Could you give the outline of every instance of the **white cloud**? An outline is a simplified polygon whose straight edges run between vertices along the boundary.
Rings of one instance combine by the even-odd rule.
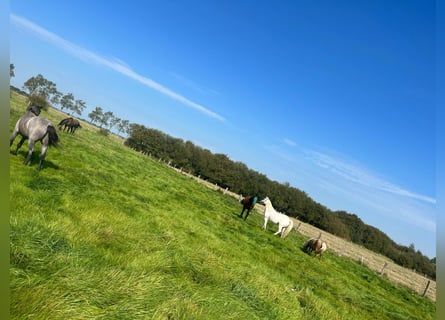
[[[334,210],[344,210],[355,213],[364,218],[370,217],[384,221],[389,218],[397,220],[401,223],[406,223],[428,231],[434,234],[436,226],[436,213],[435,209],[436,199],[410,191],[398,186],[350,161],[346,161],[340,156],[334,156],[298,146],[293,148],[291,154],[287,151],[280,151],[279,146],[269,146],[265,148],[268,152],[281,159],[284,163],[273,162],[275,166],[282,168],[286,181],[293,180],[299,182],[296,186],[311,194],[316,195],[316,199]]]
[[[358,209],[361,214],[365,213],[381,217],[378,219],[385,219],[389,217],[395,218],[428,231],[434,233],[436,228],[434,205],[429,202],[424,202],[420,201],[416,198],[406,198],[405,196],[393,193],[389,193],[384,190],[375,189],[369,186],[358,186],[348,180],[332,179],[324,177],[324,180],[320,181],[318,185],[326,191],[332,194],[336,197],[343,198],[345,202],[355,203],[354,207],[362,209]]]
[[[151,79],[141,75],[132,70],[128,65],[117,59],[109,59],[78,46],[47,30],[22,17],[10,13],[11,22],[15,25],[24,29],[32,32],[44,40],[64,50],[71,55],[90,63],[93,63],[104,66],[141,83],[146,86],[177,101],[211,117],[221,121],[225,121],[225,118],[201,105],[194,102],[164,86]]]
[[[170,72],[171,75],[185,85],[190,88],[198,92],[206,94],[219,95],[220,95],[220,93],[212,89],[206,87],[196,82],[185,77],[174,72]]]
[[[433,198],[406,190],[381,178],[380,178],[364,169],[322,153],[314,151],[306,151],[310,159],[319,166],[332,172],[352,182],[378,190],[383,191],[397,195],[415,199],[425,202],[435,204],[436,200]]]
[[[287,138],[284,138],[284,142],[288,145],[292,147],[295,147],[297,145],[296,142],[293,141]]]

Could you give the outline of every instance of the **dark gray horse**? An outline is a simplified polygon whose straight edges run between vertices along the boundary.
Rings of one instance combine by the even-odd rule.
[[[68,133],[69,131],[72,135],[78,128],[82,128],[79,121],[78,120],[71,117],[63,119],[59,122],[58,127],[59,130],[62,130],[62,126],[63,126],[63,130],[64,132],[66,128]]]
[[[43,162],[45,158],[47,150],[49,146],[57,146],[59,139],[54,126],[50,121],[42,117],[38,117],[42,108],[36,105],[32,105],[28,107],[26,114],[21,117],[16,123],[14,130],[10,138],[10,145],[11,147],[17,135],[20,134],[21,138],[14,153],[15,155],[26,139],[28,139],[28,154],[24,160],[24,164],[28,163],[32,155],[34,148],[35,141],[40,141],[42,143],[42,147],[38,169],[41,170]]]

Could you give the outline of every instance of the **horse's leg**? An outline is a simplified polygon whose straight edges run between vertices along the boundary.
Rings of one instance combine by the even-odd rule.
[[[240,218],[242,218],[243,214],[245,210],[245,209],[244,205],[241,212],[239,215]]]
[[[48,147],[48,143],[43,143],[43,140],[42,142],[42,148],[40,158],[38,169],[39,170],[41,170],[42,166],[42,164],[46,156],[47,151]]]
[[[244,220],[246,220],[250,213],[251,209],[252,208],[248,208],[246,215],[244,218]]]
[[[278,234],[282,233],[284,227],[280,224],[279,223],[278,230],[275,234],[274,232],[274,235],[278,235]]]
[[[14,130],[10,138],[10,147],[11,147],[14,141],[18,134],[18,130]]]
[[[268,217],[265,216],[264,221],[264,223],[262,229],[266,230],[267,227]]]
[[[27,139],[24,137],[22,137],[18,144],[14,153],[16,156],[18,152],[18,151],[25,141]]]
[[[35,141],[31,139],[29,139],[28,146],[28,154],[24,161],[25,166],[29,161],[33,153]]]

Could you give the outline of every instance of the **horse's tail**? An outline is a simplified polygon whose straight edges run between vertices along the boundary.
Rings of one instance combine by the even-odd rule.
[[[49,146],[53,146],[58,147],[59,138],[57,134],[56,130],[53,125],[49,125],[47,128],[47,133],[49,138],[49,142],[48,144]]]
[[[290,232],[293,228],[293,224],[294,225],[292,220],[290,219],[289,218],[289,223],[285,230],[283,232],[281,236],[281,238],[283,238],[284,239]]]
[[[320,251],[320,255],[321,255],[326,251],[327,247],[327,246],[326,242],[323,241],[321,246],[319,250]]]

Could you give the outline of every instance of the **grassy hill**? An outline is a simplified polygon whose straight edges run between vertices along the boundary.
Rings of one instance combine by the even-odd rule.
[[[270,225],[267,231],[261,230],[262,216],[253,212],[246,222],[236,217],[242,207],[236,200],[208,188],[154,160],[126,148],[117,137],[100,135],[95,127],[82,123],[84,128],[71,135],[59,131],[61,147],[49,149],[42,171],[37,171],[39,144],[29,166],[22,165],[28,147],[23,146],[18,155],[10,154],[10,255],[11,319],[350,319],[435,319],[436,305],[403,287],[398,286],[357,263],[329,253],[321,260],[303,253],[300,248],[306,239],[294,231],[285,240],[273,235],[277,227]],[[26,108],[25,97],[12,93],[10,130]],[[53,109],[40,114],[57,124],[65,115]]]

